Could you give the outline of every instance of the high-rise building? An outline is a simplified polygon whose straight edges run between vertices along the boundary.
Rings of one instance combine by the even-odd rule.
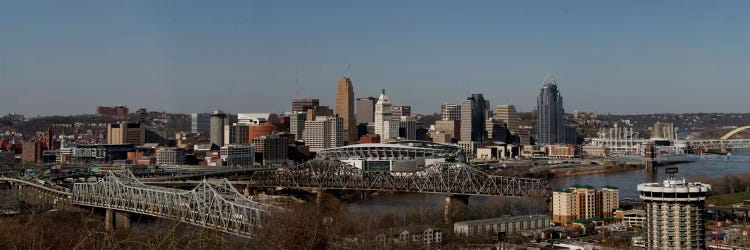
[[[128,108],[124,106],[120,105],[112,107],[108,107],[102,106],[97,107],[96,113],[97,115],[106,116],[120,117],[124,117],[128,116],[129,112]]]
[[[483,141],[486,137],[486,130],[485,128],[488,112],[489,101],[485,100],[482,94],[474,94],[461,102],[461,115],[460,136],[462,141]]]
[[[670,123],[656,122],[651,130],[651,138],[656,139],[661,139],[674,140],[675,138],[675,128],[673,123]]]
[[[210,114],[210,143],[216,145],[220,147],[225,144],[224,139],[224,128],[227,122],[227,115],[221,111],[215,111]]]
[[[208,113],[192,113],[191,116],[191,132],[194,133],[206,133],[210,131],[210,114]]]
[[[44,148],[44,144],[39,141],[34,140],[32,141],[26,141],[22,142],[22,163],[29,163],[34,164],[41,163],[42,155]]]
[[[564,114],[563,103],[563,99],[558,90],[556,79],[550,76],[546,77],[537,100],[537,144],[543,145],[548,144],[563,144],[565,140],[564,122],[563,118]]]
[[[293,99],[292,102],[292,112],[302,112],[314,107],[320,106],[320,104],[319,99]]]
[[[367,97],[365,98],[357,98],[356,102],[357,110],[356,115],[356,119],[357,123],[373,123],[374,121],[375,108],[375,104],[377,100],[373,97]]]
[[[494,142],[506,142],[506,137],[507,131],[506,124],[501,120],[493,118],[488,118],[485,125],[487,137],[488,140]]]
[[[249,141],[253,141],[256,138],[264,136],[273,135],[276,130],[275,126],[271,123],[270,122],[262,125],[255,125],[250,127],[249,132]]]
[[[411,116],[411,106],[392,106],[391,110],[392,116],[392,120],[395,121],[401,121],[401,117],[404,116]]]
[[[288,113],[290,120],[290,133],[294,135],[295,136],[295,140],[299,140],[300,141],[303,139],[302,134],[304,130],[305,126],[305,123],[307,114],[304,112],[290,112],[292,113]]]
[[[398,125],[398,138],[404,139],[407,140],[416,140],[416,121],[412,119],[403,119],[400,121],[396,122]]]
[[[381,140],[388,140],[390,135],[386,136],[387,131],[389,128],[385,122],[388,121],[392,121],[392,113],[391,104],[389,98],[385,94],[385,90],[382,90],[382,92],[378,99],[378,100],[375,106],[375,134],[381,135]]]
[[[700,182],[690,183],[684,179],[678,180],[671,178],[660,183],[643,183],[637,185],[637,189],[640,193],[640,199],[646,203],[647,219],[647,249],[706,249],[705,222],[706,212],[705,201],[712,186]]]
[[[348,143],[354,144],[357,140],[356,122],[354,112],[354,95],[353,86],[350,78],[346,77],[341,77],[338,81],[336,96],[336,115],[343,119],[345,139]]]
[[[516,110],[514,105],[497,105],[495,111],[495,118],[505,123],[507,127],[511,134],[517,135],[520,123],[520,116]]]
[[[457,141],[461,140],[460,137],[460,120],[440,120],[435,122],[435,131],[445,134],[447,134],[451,137],[448,139],[452,139]]]
[[[619,189],[612,187],[607,187],[597,190],[590,186],[585,186],[575,185],[565,190],[557,191],[553,192],[552,204],[553,210],[553,222],[563,224],[580,219],[587,219],[597,218],[601,219],[614,217],[614,212],[619,206]]]
[[[132,144],[138,146],[145,144],[145,137],[146,133],[144,123],[135,123],[121,122],[117,123],[109,124],[107,128],[107,144]]]
[[[456,104],[442,104],[441,107],[441,120],[452,120],[456,121],[461,119],[461,106]]]
[[[262,153],[262,157],[263,165],[285,164],[288,160],[288,147],[290,143],[288,138],[277,135],[270,135],[268,136],[264,136],[253,139],[252,143],[255,147],[257,153]]]
[[[250,136],[250,130],[253,125],[245,124],[235,123],[230,126],[226,126],[225,133],[225,141],[229,144],[234,144],[247,145],[251,143]]]
[[[317,116],[334,116],[334,112],[327,106],[315,106],[306,110],[307,117],[307,121],[315,121]]]
[[[156,149],[156,163],[159,165],[184,165],[185,163],[186,150],[184,148],[170,147],[161,147]]]
[[[344,145],[343,119],[339,117],[327,116],[329,117],[318,116],[315,121],[306,121],[303,136],[306,146],[309,146],[311,152],[316,152],[329,148],[340,147]]]
[[[252,167],[254,164],[255,148],[251,145],[234,145],[231,144],[220,147],[220,159],[224,162],[223,166],[238,167]]]

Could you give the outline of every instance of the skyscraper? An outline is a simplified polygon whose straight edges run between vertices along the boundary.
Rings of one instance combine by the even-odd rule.
[[[378,99],[378,100],[375,106],[375,133],[381,136],[381,140],[391,139],[386,137],[386,129],[389,129],[389,124],[384,124],[384,122],[392,120],[392,113],[391,104],[389,98],[385,94],[385,90],[382,90],[382,92]]]
[[[537,99],[537,144],[543,145],[546,144],[557,144],[564,143],[565,139],[564,122],[563,117],[564,113],[563,104],[563,99],[559,92],[556,80],[554,77],[548,76],[545,79],[539,95]]]
[[[192,113],[191,116],[191,132],[194,133],[205,133],[209,132],[210,128],[210,114],[208,113]]]
[[[705,218],[706,214],[705,201],[712,186],[700,182],[690,183],[684,179],[678,180],[671,178],[660,183],[645,183],[637,185],[637,189],[640,193],[640,198],[646,203],[647,219],[647,249],[705,249]]]
[[[516,110],[514,105],[497,105],[495,111],[495,119],[500,120],[505,123],[507,128],[511,133],[511,134],[516,135],[518,131],[520,123],[520,116]]]
[[[482,94],[473,94],[465,100],[461,101],[461,114],[460,137],[462,141],[481,141],[485,139],[486,135],[486,131],[485,127],[488,113],[486,112],[489,105],[489,101],[485,100]]]
[[[444,120],[450,120],[454,121],[462,119],[461,118],[461,107],[460,105],[452,104],[442,104],[441,107],[441,119]]]
[[[315,121],[305,121],[305,128],[303,135],[306,145],[310,147],[310,151],[317,152],[324,149],[343,146],[344,145],[343,120],[342,118],[329,116],[328,117],[318,116]]]
[[[300,112],[305,111],[310,108],[316,107],[321,105],[320,104],[319,99],[293,99],[292,102],[292,110],[290,111],[296,112]]]
[[[350,78],[346,77],[341,77],[338,81],[336,96],[336,114],[343,119],[344,125],[345,140],[352,144],[357,141],[356,124],[354,113],[354,95],[353,86]]]
[[[377,100],[373,97],[367,97],[365,98],[357,98],[356,103],[356,119],[357,123],[373,123],[374,121],[375,108],[375,104]]]
[[[143,123],[135,123],[122,122],[118,123],[109,124],[107,128],[107,144],[132,144],[138,146],[145,144],[145,127]]]
[[[302,134],[304,130],[305,122],[307,114],[304,112],[292,112],[288,114],[290,118],[290,133],[294,135],[295,136],[295,140],[303,140]]]
[[[210,114],[210,142],[220,147],[224,145],[224,128],[227,119],[227,115],[221,111],[215,111]]]
[[[395,121],[401,121],[401,117],[404,116],[411,116],[411,106],[392,106],[392,120]]]
[[[487,140],[494,142],[506,142],[507,140],[506,136],[507,130],[505,123],[501,120],[493,118],[490,118],[486,120],[485,128],[486,126]]]

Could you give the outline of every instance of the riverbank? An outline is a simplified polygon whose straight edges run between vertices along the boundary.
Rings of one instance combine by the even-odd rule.
[[[643,168],[643,165],[631,164],[624,164],[620,165],[605,166],[607,165],[592,166],[588,165],[588,166],[571,167],[563,168],[550,168],[549,171],[554,177],[563,177],[570,176],[587,175],[609,173],[625,172],[628,171],[639,170]]]

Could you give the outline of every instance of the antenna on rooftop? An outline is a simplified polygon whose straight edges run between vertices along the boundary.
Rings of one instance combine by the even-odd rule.
[[[347,78],[351,78],[350,75],[350,64],[347,64],[346,72],[345,75]]]

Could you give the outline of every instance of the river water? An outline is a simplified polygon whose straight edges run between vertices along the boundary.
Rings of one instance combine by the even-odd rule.
[[[638,193],[636,189],[637,184],[647,182],[659,182],[668,176],[663,171],[668,167],[677,167],[679,172],[674,176],[689,178],[699,176],[720,177],[731,174],[750,173],[750,162],[728,161],[698,161],[658,167],[655,173],[648,173],[643,169],[613,173],[561,177],[557,177],[549,181],[551,189],[563,189],[575,184],[590,185],[599,188],[609,185],[620,188],[620,198],[638,198]],[[445,196],[437,194],[394,193],[387,193],[380,195],[347,202],[347,209],[354,214],[378,215],[383,214],[405,215],[425,212],[439,215],[445,205]],[[470,211],[483,213],[482,217],[507,215],[518,215],[538,213],[545,213],[546,209],[543,201],[528,199],[472,196],[469,201]],[[739,152],[734,155],[750,156],[750,152]]]

